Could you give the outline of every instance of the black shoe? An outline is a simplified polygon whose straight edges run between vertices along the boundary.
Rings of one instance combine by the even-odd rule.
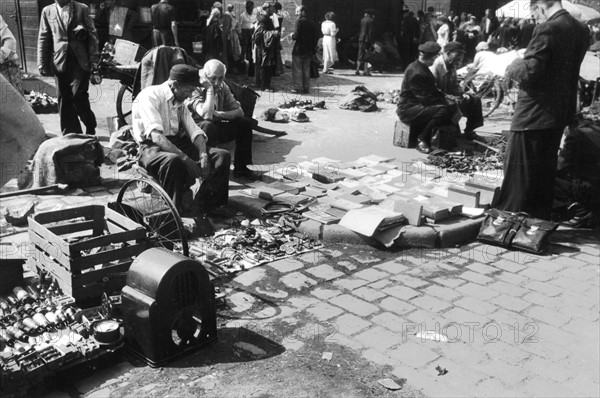
[[[471,141],[475,140],[479,140],[480,138],[474,131],[470,131],[466,130],[463,135],[465,139]]]
[[[419,141],[416,148],[419,152],[426,154],[428,154],[432,151],[430,146],[424,141]]]
[[[246,167],[246,168],[239,169],[235,169],[233,173],[234,177],[241,178],[245,178],[253,181],[260,180],[262,179],[262,175],[253,171]]]

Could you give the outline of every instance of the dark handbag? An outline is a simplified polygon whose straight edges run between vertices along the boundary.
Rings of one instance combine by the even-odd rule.
[[[539,254],[544,251],[548,236],[553,231],[558,227],[557,223],[529,217],[526,213],[514,213],[491,208],[486,214],[486,216],[481,226],[477,239],[482,242],[507,248],[525,251],[530,253]]]

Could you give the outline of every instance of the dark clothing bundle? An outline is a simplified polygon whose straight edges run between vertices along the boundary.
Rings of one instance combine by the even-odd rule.
[[[363,86],[356,86],[348,95],[341,99],[339,107],[342,109],[354,110],[358,110],[364,112],[372,112],[378,110],[377,104],[377,96],[372,92]]]
[[[517,59],[507,68],[507,76],[519,82],[520,90],[512,123],[505,161],[504,179],[498,206],[499,209],[517,212],[525,211],[539,218],[549,218],[551,209],[557,160],[557,153],[564,128],[573,121],[576,110],[577,88],[580,66],[587,48],[588,28],[574,18],[566,10],[560,10],[551,16],[547,22],[537,25],[523,59]]]

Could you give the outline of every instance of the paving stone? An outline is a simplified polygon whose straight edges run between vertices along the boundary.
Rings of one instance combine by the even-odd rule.
[[[455,323],[459,325],[463,326],[463,334],[468,332],[470,326],[467,324],[476,324],[478,325],[473,325],[479,333],[479,336],[481,336],[481,328],[486,324],[492,320],[491,316],[484,316],[464,309],[459,307],[455,307],[443,314],[443,316],[447,323]]]
[[[495,311],[497,308],[496,306],[484,301],[479,300],[472,297],[463,297],[452,304],[461,307],[469,311],[471,311],[481,315],[487,315]]]
[[[529,316],[540,321],[547,323],[554,326],[560,327],[564,325],[569,321],[570,317],[537,305],[534,305],[526,310],[525,313]]]
[[[439,358],[441,356],[427,346],[432,346],[431,342],[422,343],[417,338],[415,340],[404,342],[394,349],[389,351],[388,353],[392,358],[396,358],[407,366],[416,367],[421,367]]]
[[[392,297],[389,297],[381,301],[380,306],[385,309],[393,312],[400,315],[404,315],[416,308],[412,305]]]
[[[490,300],[500,295],[500,293],[494,290],[489,289],[487,286],[485,287],[475,283],[468,283],[459,287],[455,290],[464,295],[471,296],[486,301]]]
[[[522,383],[516,386],[515,387],[529,396],[546,397],[568,397],[572,396],[572,390],[563,386],[559,383],[542,376],[534,377],[529,378]]]
[[[587,263],[584,261],[580,260],[576,258],[570,258],[562,256],[560,260],[561,265],[565,267],[567,269],[565,270],[571,269],[575,269],[579,267],[584,267]]]
[[[552,297],[557,296],[563,292],[563,289],[550,284],[537,281],[534,281],[524,285],[529,289],[539,292],[547,296]]]
[[[462,279],[446,277],[441,277],[433,279],[433,282],[449,287],[454,289],[455,288],[466,283],[468,283]]]
[[[489,316],[493,321],[501,325],[504,330],[509,331],[515,335],[515,338],[521,338],[521,343],[522,341],[523,335],[522,331],[524,327],[530,323],[535,323],[536,320],[526,315],[522,315],[513,311],[508,310],[501,308]],[[517,333],[514,329],[518,329]],[[526,335],[530,334],[527,331]]]
[[[373,282],[381,279],[388,278],[390,275],[387,273],[373,268],[370,268],[363,270],[356,273],[352,276],[364,279],[370,282]]]
[[[388,355],[386,355],[374,349],[369,349],[362,352],[361,355],[363,358],[375,364],[384,366],[387,365],[392,366],[396,364],[396,360],[392,358]]]
[[[342,293],[341,292],[336,290],[327,289],[319,287],[318,287],[311,292],[312,295],[321,299],[326,300],[330,298],[338,295]]]
[[[394,369],[392,374],[399,379],[406,379],[413,388],[417,389],[418,396],[423,396],[434,397],[438,396],[451,397],[463,397],[468,396],[468,390],[464,386],[460,387],[451,387],[447,384],[452,380],[446,379],[436,379],[437,372],[431,370],[429,366],[427,369],[418,369],[403,365]]]
[[[333,282],[333,284],[341,288],[349,290],[353,290],[368,283],[366,280],[357,278],[349,277],[351,278],[346,278],[337,280]]]
[[[269,267],[273,268],[282,273],[287,273],[298,270],[304,268],[304,263],[292,258],[283,259],[277,260],[268,264]]]
[[[491,282],[493,282],[493,279],[475,272],[471,271],[466,271],[460,275],[460,277],[466,280],[483,285],[485,285]]]
[[[315,305],[320,301],[316,299],[311,297],[303,296],[301,297],[292,297],[288,300],[288,304],[289,304],[296,308],[301,310],[305,309],[310,306]]]
[[[412,289],[406,286],[400,285],[396,285],[383,289],[385,293],[396,298],[407,301],[411,299],[420,295],[418,291]]]
[[[455,290],[440,286],[436,285],[431,285],[423,290],[423,293],[437,297],[444,300],[451,301],[461,297]]]
[[[488,275],[493,274],[498,272],[500,271],[496,268],[486,265],[479,263],[474,263],[467,266],[465,267],[470,270],[481,274]]]
[[[579,246],[580,251],[588,254],[594,257],[598,258],[599,255],[600,257],[600,248],[596,245],[590,245],[584,244]]]
[[[357,269],[358,267],[354,264],[352,262],[346,261],[340,261],[336,264],[348,270],[349,271],[353,271]]]
[[[323,260],[321,255],[318,251],[314,251],[312,252],[304,253],[300,255],[295,257],[295,259],[300,261],[308,265],[314,265],[319,264]]]
[[[527,369],[529,369],[534,373],[538,375],[559,383],[563,383],[572,376],[571,375],[570,372],[566,371],[562,366],[558,366],[551,360],[535,356],[526,363]]]
[[[374,313],[378,312],[377,306],[357,298],[348,294],[344,294],[330,299],[329,298],[329,302],[345,309],[357,315],[362,316],[367,316]]]
[[[593,286],[592,284],[565,277],[560,277],[555,279],[548,282],[550,284],[561,288],[567,291],[584,291]]]
[[[306,269],[306,272],[311,274],[319,278],[323,279],[327,281],[346,275],[341,272],[336,270],[328,264],[322,264],[312,268]]]
[[[376,315],[372,318],[372,321],[392,331],[397,332],[402,332],[403,326],[406,322],[406,320],[395,315],[389,312],[383,312],[383,313]]]
[[[386,296],[385,294],[381,292],[371,288],[363,286],[353,291],[352,290],[352,294],[360,298],[370,302],[374,301]]]
[[[517,366],[523,374],[527,374],[526,369],[532,369],[528,366],[524,364],[530,359],[534,357],[534,355],[527,351],[520,348],[521,342],[520,337],[520,333],[511,333],[511,331],[504,331],[500,341],[491,341],[483,345],[482,350],[489,358],[494,359],[501,360],[512,366]],[[492,376],[497,375],[499,371],[503,373],[505,369],[501,367],[502,368],[496,370]],[[479,367],[481,363],[476,366]]]
[[[544,271],[548,274],[552,275],[557,273],[565,268],[561,261],[562,257],[561,255],[560,257],[543,259],[541,258],[537,260],[539,261],[528,263],[527,266],[528,269],[536,269],[540,271]]]
[[[400,274],[408,270],[409,268],[397,262],[393,261],[390,261],[385,263],[376,265],[375,267],[391,274]]]
[[[372,325],[372,323],[356,316],[351,314],[343,314],[334,320],[333,322],[338,332],[348,336],[352,335]]]
[[[495,357],[491,357],[490,359],[477,365],[477,370],[487,375],[489,375],[490,379],[494,377],[503,384],[503,390],[508,386],[513,386],[521,382],[532,374],[524,370],[523,363],[508,363],[505,361]],[[487,393],[491,394],[492,390],[488,388]],[[507,396],[505,395],[499,394],[498,396]],[[497,345],[502,343],[493,343]],[[526,369],[530,369],[528,365]]]
[[[529,293],[523,297],[523,300],[535,304],[545,307],[549,309],[559,311],[565,313],[561,310],[565,303],[560,299],[560,296],[553,297],[549,297],[546,295],[534,291]]]
[[[445,325],[446,321],[443,316],[426,311],[419,308],[405,316],[410,323],[415,324],[409,327],[417,327],[419,331],[428,330],[432,330],[441,329]],[[406,326],[407,329],[409,326]]]
[[[387,349],[400,343],[401,339],[400,335],[378,326],[374,326],[354,337],[355,339],[365,346],[379,351],[383,353],[387,353]]]
[[[266,276],[266,272],[264,268],[257,267],[249,270],[245,271],[237,276],[233,280],[236,282],[241,284],[245,286],[250,286],[255,283],[261,280]]]
[[[484,380],[483,380],[474,387],[471,392],[474,396],[479,397],[491,397],[495,398],[508,397],[517,397],[526,396],[519,392],[514,390],[501,381],[495,378],[489,378]]]
[[[401,283],[414,289],[419,289],[417,288],[423,287],[429,284],[427,281],[409,276],[405,275],[398,275],[390,277],[394,280],[401,282]]]
[[[252,308],[255,301],[254,297],[244,292],[237,292],[228,296],[228,300],[231,304],[231,309],[234,311],[239,313],[244,312]]]
[[[381,290],[387,287],[393,283],[393,281],[389,280],[380,280],[367,285],[371,288],[377,290]]]
[[[526,268],[524,266],[509,260],[503,259],[501,259],[491,264],[495,267],[509,272],[516,273]]]
[[[438,313],[453,306],[446,301],[441,300],[437,298],[427,295],[424,296],[418,297],[411,300],[410,299],[410,303],[422,308],[426,310],[434,313]]]
[[[520,297],[524,295],[530,291],[524,288],[502,281],[497,281],[485,287],[488,287],[504,294],[516,297]]]
[[[324,321],[339,315],[344,311],[339,308],[323,302],[317,304],[312,307],[307,308],[307,312],[308,312],[315,316],[319,320]]]
[[[280,278],[280,281],[287,286],[294,289],[299,290],[318,284],[316,281],[298,272],[293,272],[288,274],[287,274]]]
[[[349,348],[353,350],[359,351],[364,348],[362,344],[354,339],[343,335],[340,333],[336,333],[336,334],[328,338],[328,342],[338,344]]]
[[[526,278],[520,275],[512,273],[513,272],[504,272],[500,274],[495,276],[495,278],[516,286],[520,286],[530,281]]]
[[[494,299],[494,303],[502,307],[512,311],[519,312],[523,311],[523,310],[531,305],[531,303],[522,299],[515,297],[503,294]]]
[[[519,275],[523,276],[527,278],[539,281],[544,282],[548,281],[554,277],[554,275],[548,271],[546,270],[540,270],[535,268],[529,267],[519,272]]]
[[[367,264],[376,263],[382,261],[378,258],[370,255],[366,255],[361,254],[357,255],[349,256],[352,258],[356,261],[362,264]]]
[[[557,274],[557,277],[565,277],[570,278],[584,282],[595,279],[597,280],[598,276],[598,269],[593,269],[593,267],[591,271],[587,266],[585,267],[569,267],[563,270]]]

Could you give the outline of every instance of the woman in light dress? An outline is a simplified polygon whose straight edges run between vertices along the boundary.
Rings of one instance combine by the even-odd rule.
[[[438,18],[438,22],[441,26],[437,31],[437,35],[438,37],[437,42],[442,48],[451,41],[451,35],[449,23],[449,19],[443,15],[442,17]]]
[[[322,73],[327,74],[332,74],[330,67],[338,60],[338,56],[336,48],[336,36],[339,30],[338,30],[334,21],[335,19],[335,15],[332,11],[325,14],[325,21],[322,23],[321,28],[323,35],[323,69]]]

